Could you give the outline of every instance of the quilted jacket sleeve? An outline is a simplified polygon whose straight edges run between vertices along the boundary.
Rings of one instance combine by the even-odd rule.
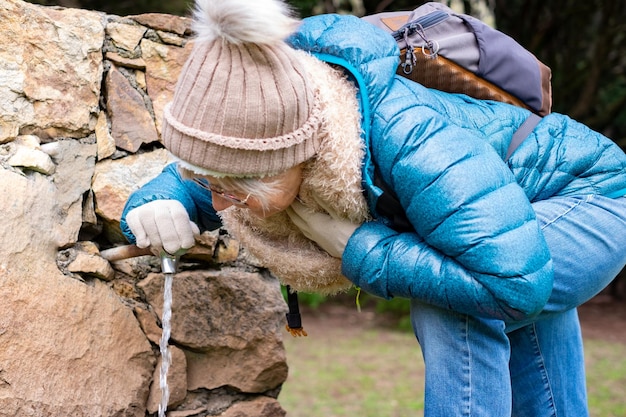
[[[168,164],[158,176],[131,194],[126,203],[121,217],[120,226],[122,232],[129,242],[135,243],[135,237],[128,226],[126,219],[128,212],[134,208],[155,200],[164,199],[172,199],[180,201],[186,209],[190,217],[199,227],[201,231],[218,229],[221,225],[221,221],[212,206],[210,193],[204,190],[192,181],[183,179],[180,175],[175,164]]]
[[[452,124],[436,104],[422,105],[419,100],[404,100],[400,97],[390,97],[377,111],[372,124],[372,154],[382,178],[396,193],[417,233],[398,233],[378,222],[367,223],[359,228],[351,238],[344,253],[342,265],[344,275],[364,290],[384,298],[397,297],[417,298],[436,305],[464,313],[502,319],[508,321],[533,316],[541,310],[551,293],[553,274],[549,251],[528,199],[501,158],[488,141],[473,130]]]

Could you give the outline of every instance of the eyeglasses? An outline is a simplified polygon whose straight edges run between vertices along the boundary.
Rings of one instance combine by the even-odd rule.
[[[228,201],[233,204],[241,206],[247,206],[247,202],[250,197],[249,193],[243,200],[214,186],[204,179],[199,178],[195,177],[196,178],[192,178],[193,182],[202,188],[220,196],[222,198]]]

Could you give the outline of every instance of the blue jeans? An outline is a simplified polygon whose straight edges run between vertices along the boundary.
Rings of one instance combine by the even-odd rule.
[[[605,288],[626,264],[626,198],[611,199],[599,196],[553,198],[533,204],[553,258],[555,275],[552,295],[539,317],[524,322],[506,323],[499,320],[469,316],[429,305],[417,300],[411,300],[411,319],[416,336],[421,346],[426,368],[425,385],[425,417],[475,416],[492,417],[583,417],[588,416],[582,339],[576,308]]]

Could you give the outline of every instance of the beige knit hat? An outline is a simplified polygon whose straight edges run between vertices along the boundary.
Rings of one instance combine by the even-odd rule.
[[[299,53],[282,41],[296,28],[298,21],[292,17],[286,5],[279,0],[197,0],[193,26],[196,36],[194,48],[179,77],[173,101],[165,107],[162,136],[165,147],[178,158],[203,170],[237,176],[264,176],[282,172],[314,156],[319,146],[318,132],[321,124],[320,107],[316,89],[309,79]]]

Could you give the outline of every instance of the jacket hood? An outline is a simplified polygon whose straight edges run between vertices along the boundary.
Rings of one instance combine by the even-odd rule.
[[[400,49],[391,35],[381,29],[357,17],[348,15],[326,14],[303,19],[298,31],[286,40],[293,48],[307,51],[323,61],[342,67],[356,87],[362,119],[362,137],[365,144],[365,153],[362,166],[362,179],[370,207],[374,207],[376,201],[382,192],[374,183],[374,166],[370,152],[372,116],[373,110],[378,106],[392,86],[400,60]]]
[[[393,81],[399,62],[400,51],[396,42],[388,33],[354,16],[328,14],[303,19],[298,31],[286,40],[294,49],[301,49],[309,52],[323,61],[342,66],[349,72],[356,82],[361,93],[366,92],[366,97],[360,97],[362,108],[365,104],[369,108],[376,107]]]

